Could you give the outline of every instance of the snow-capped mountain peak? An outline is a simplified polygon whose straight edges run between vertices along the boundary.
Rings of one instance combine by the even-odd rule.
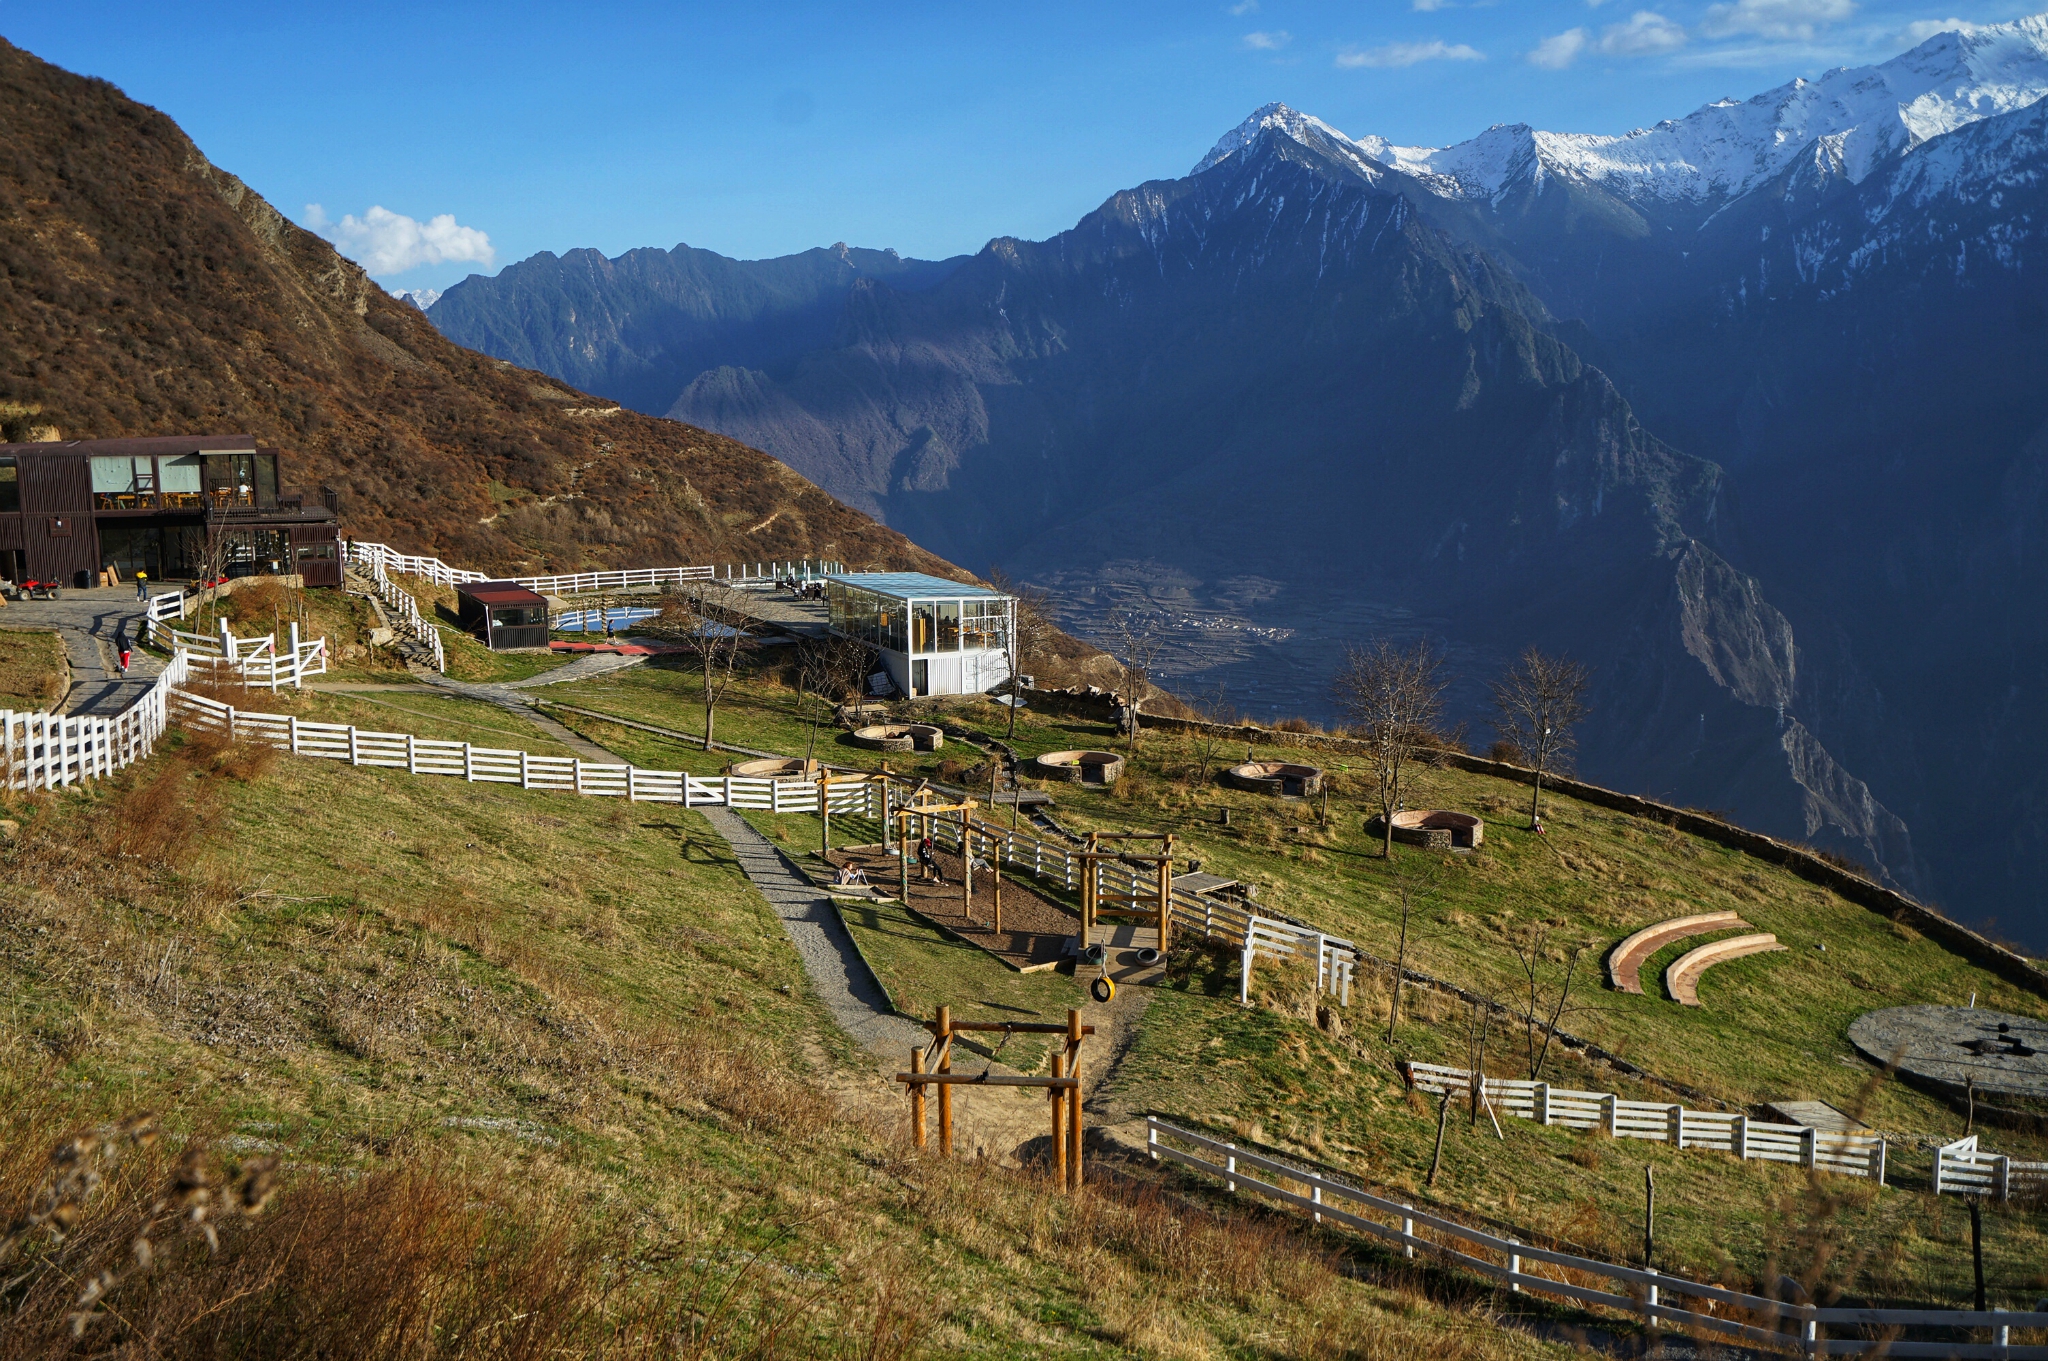
[[[1272,131],[1357,164],[1384,167],[1412,175],[1437,195],[1463,199],[1493,199],[1509,186],[1557,174],[1599,183],[1630,198],[1703,204],[1726,202],[1775,177],[1812,148],[1838,173],[1857,183],[1917,145],[1975,122],[2028,106],[2048,95],[2048,14],[1938,35],[1878,66],[1832,69],[1815,80],[1798,79],[1744,101],[1724,97],[1683,117],[1618,136],[1541,132],[1522,125],[1498,125],[1465,142],[1441,148],[1399,146],[1378,135],[1353,139],[1320,120],[1277,103],[1263,107],[1221,139],[1195,172],[1220,164]]]

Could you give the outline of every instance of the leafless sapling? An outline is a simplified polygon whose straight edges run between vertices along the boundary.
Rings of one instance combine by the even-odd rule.
[[[692,581],[684,584],[676,599],[665,606],[660,622],[662,631],[678,636],[690,646],[695,656],[705,714],[704,751],[713,750],[715,711],[734,678],[739,650],[745,635],[740,627],[745,615],[738,608],[737,592],[717,581]]]
[[[1585,698],[1591,675],[1586,667],[1567,658],[1544,654],[1532,645],[1491,687],[1496,710],[1495,727],[1503,739],[1518,748],[1533,765],[1535,778],[1532,790],[1531,830],[1541,830],[1540,801],[1544,776],[1555,768],[1568,764],[1576,743],[1575,729],[1589,711]]]
[[[1405,968],[1407,955],[1419,932],[1415,929],[1414,914],[1423,903],[1428,885],[1415,874],[1397,873],[1395,886],[1400,914],[1400,927],[1396,955],[1391,968],[1391,994],[1387,1038],[1389,1045],[1394,1041],[1405,980]]]
[[[1340,709],[1365,739],[1372,765],[1384,840],[1383,855],[1392,859],[1393,817],[1403,806],[1404,780],[1417,756],[1439,744],[1435,729],[1442,715],[1442,695],[1448,684],[1440,652],[1426,639],[1404,647],[1384,637],[1349,647],[1333,684],[1333,695]]]
[[[1150,687],[1150,678],[1164,642],[1154,620],[1123,609],[1112,611],[1105,621],[1109,630],[1112,656],[1118,667],[1120,692],[1126,699],[1125,714],[1128,722],[1127,751],[1133,750],[1141,723],[1140,714],[1142,703]]]
[[[1495,1006],[1494,998],[1489,997],[1468,1003],[1466,1036],[1468,1089],[1470,1107],[1469,1124],[1475,1128],[1484,1096],[1485,1062]]]
[[[1221,763],[1222,753],[1234,736],[1227,729],[1238,720],[1228,703],[1227,684],[1219,680],[1201,692],[1192,704],[1196,717],[1204,726],[1195,728],[1192,733],[1193,750],[1199,764],[1198,783],[1205,787],[1211,768]]]
[[[1586,948],[1583,942],[1575,942],[1564,947],[1564,970],[1554,995],[1546,998],[1541,977],[1544,965],[1551,953],[1549,928],[1536,925],[1521,939],[1510,941],[1523,975],[1526,992],[1526,1005],[1522,1008],[1527,1050],[1529,1081],[1539,1081],[1559,1021],[1567,1012],[1576,975],[1576,967]]]
[[[1014,599],[1006,643],[1006,657],[1009,673],[1007,685],[1011,700],[1006,737],[1014,739],[1020,675],[1026,665],[1035,665],[1046,653],[1057,630],[1053,620],[1050,594],[1043,589],[1014,582],[1000,568],[992,568],[987,576],[991,586]]]

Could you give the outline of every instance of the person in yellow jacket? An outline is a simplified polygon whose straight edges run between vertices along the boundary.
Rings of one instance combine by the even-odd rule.
[[[138,570],[135,574],[134,579],[136,587],[136,599],[141,600],[147,598],[147,584],[148,578],[146,572]]]

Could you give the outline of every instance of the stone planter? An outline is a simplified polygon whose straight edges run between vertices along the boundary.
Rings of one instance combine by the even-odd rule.
[[[1124,758],[1113,753],[1100,751],[1071,750],[1046,753],[1034,758],[1032,774],[1047,780],[1081,784],[1112,785],[1120,778],[1124,767]]]
[[[745,778],[764,778],[782,780],[813,780],[821,766],[817,760],[798,758],[765,758],[737,762],[728,766],[727,771],[730,776]]]
[[[1394,814],[1393,840],[1430,849],[1477,848],[1483,841],[1483,822],[1478,816],[1449,810],[1408,810]],[[1368,833],[1384,836],[1383,821],[1376,816],[1367,823]]]
[[[1280,762],[1267,761],[1244,763],[1229,767],[1220,772],[1219,777],[1225,785],[1250,792],[1276,796],[1313,796],[1322,792],[1323,770],[1312,766]]]
[[[936,751],[944,745],[943,731],[935,725],[915,724],[880,724],[857,729],[850,733],[849,738],[855,745],[886,752]]]

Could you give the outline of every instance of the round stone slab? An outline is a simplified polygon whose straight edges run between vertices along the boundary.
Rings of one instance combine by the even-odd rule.
[[[2048,1100],[2048,1022],[1985,1009],[1916,1005],[1877,1010],[1863,1014],[1849,1025],[1849,1039],[1864,1056],[1880,1064],[1895,1064],[1902,1073],[1960,1090],[1973,1081],[1978,1092]]]

